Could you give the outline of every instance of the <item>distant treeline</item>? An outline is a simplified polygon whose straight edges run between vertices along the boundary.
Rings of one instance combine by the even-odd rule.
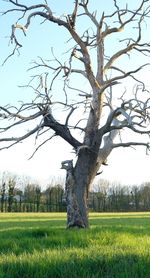
[[[43,191],[38,183],[22,182],[18,183],[16,179],[9,176],[6,180],[3,177],[0,187],[0,211],[3,212],[61,212],[66,211],[66,203],[65,198],[64,181],[53,180]],[[102,212],[141,211],[150,211],[150,182],[146,182],[140,185],[124,186],[120,184],[116,183],[111,183],[106,180],[100,180],[94,184],[93,189],[89,194],[89,205],[90,211],[98,212]]]

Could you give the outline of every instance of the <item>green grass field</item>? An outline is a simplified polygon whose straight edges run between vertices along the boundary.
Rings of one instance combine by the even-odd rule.
[[[124,278],[150,278],[150,213],[120,213],[98,214],[94,213],[90,214],[90,229],[86,230],[66,230],[66,215],[62,213],[5,213],[0,215],[0,278],[42,278],[69,277],[74,278],[86,277],[91,278],[95,277]]]

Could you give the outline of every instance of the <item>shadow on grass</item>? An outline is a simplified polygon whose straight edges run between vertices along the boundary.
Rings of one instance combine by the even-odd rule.
[[[88,247],[89,243],[86,236],[87,232],[86,230],[80,230],[76,232],[73,230],[67,230],[63,228],[57,227],[50,228],[46,227],[36,228],[28,228],[22,227],[21,229],[15,228],[12,230],[5,231],[5,233],[1,232],[0,235],[0,254],[8,255],[12,253],[18,256],[25,252],[31,255],[35,251],[40,252],[44,250],[63,249],[72,248],[76,247],[77,248],[83,248]]]
[[[86,252],[81,258],[77,252],[71,252],[67,258],[62,253],[56,258],[52,258],[45,255],[47,254],[43,254],[43,257],[37,258],[37,260],[27,260],[27,259],[10,262],[3,262],[0,266],[0,277],[11,278],[52,278],[88,278],[150,278],[150,257],[140,257],[136,255],[132,254],[122,255],[115,255],[110,258],[101,254],[98,256],[90,254],[86,255]]]

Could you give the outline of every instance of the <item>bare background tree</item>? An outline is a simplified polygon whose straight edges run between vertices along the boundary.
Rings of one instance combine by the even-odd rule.
[[[14,55],[19,52],[22,46],[20,34],[26,35],[36,17],[41,17],[43,24],[49,24],[49,29],[53,28],[53,24],[58,25],[60,34],[63,28],[67,31],[66,39],[69,37],[65,55],[60,58],[52,48],[51,53],[51,60],[45,60],[42,56],[35,62],[31,68],[35,73],[26,88],[34,91],[34,96],[29,103],[23,103],[18,107],[8,105],[0,107],[0,116],[3,121],[0,140],[1,144],[1,149],[8,148],[35,134],[36,138],[41,140],[35,152],[44,144],[55,136],[59,136],[71,145],[76,155],[76,159],[63,161],[62,169],[66,169],[67,227],[88,227],[88,194],[95,176],[101,173],[100,167],[107,164],[107,159],[114,148],[136,146],[145,146],[147,154],[150,149],[149,140],[150,130],[149,126],[150,118],[150,95],[142,77],[149,69],[150,44],[145,35],[146,22],[149,22],[150,8],[148,0],[137,1],[134,8],[124,3],[121,8],[119,1],[109,1],[113,6],[111,14],[107,14],[101,10],[93,11],[91,0],[80,0],[72,1],[72,9],[69,14],[61,14],[57,17],[52,9],[50,1],[44,1],[40,4],[28,6],[25,1],[17,1],[7,0],[8,9],[3,12],[3,16],[10,16],[14,13],[19,15],[16,22],[12,23],[10,41],[14,46],[12,53],[5,59],[4,64]],[[15,136],[16,126],[28,125],[28,129],[25,133]],[[41,69],[45,70],[41,73]]]

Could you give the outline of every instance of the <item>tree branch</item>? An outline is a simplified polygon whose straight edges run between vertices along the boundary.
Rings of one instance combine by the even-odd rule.
[[[45,127],[49,127],[53,129],[54,130],[56,135],[58,135],[66,141],[71,145],[73,146],[75,150],[80,146],[82,145],[81,143],[72,136],[69,129],[67,125],[64,125],[57,122],[54,118],[51,113],[51,111],[45,111],[44,120],[44,125]]]
[[[127,143],[119,142],[121,143],[116,143],[115,145],[114,142],[112,148],[113,146],[113,150],[114,148],[123,147],[138,146],[145,146],[148,152],[149,150],[150,152],[150,143],[138,142],[125,142]]]
[[[35,133],[44,126],[41,125],[36,126],[34,129],[33,129],[25,134],[19,137],[12,137],[0,138],[0,142],[15,142],[11,144],[0,148],[0,150],[8,149],[16,144],[21,142],[29,137]]]

